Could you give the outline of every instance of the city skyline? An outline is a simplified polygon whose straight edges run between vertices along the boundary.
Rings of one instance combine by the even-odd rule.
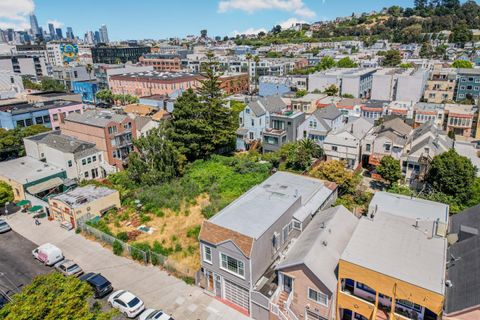
[[[356,13],[377,10],[393,5],[412,6],[414,0],[379,0],[364,4],[349,0],[340,3],[328,0],[282,0],[278,1],[266,0],[251,0],[247,1],[231,0],[211,0],[203,2],[187,1],[170,3],[142,1],[133,3],[122,3],[122,6],[117,6],[110,0],[99,2],[88,0],[81,3],[83,7],[95,9],[86,11],[71,10],[69,5],[58,2],[49,2],[42,0],[20,0],[0,3],[0,28],[14,27],[17,31],[30,28],[29,15],[32,9],[38,20],[38,25],[45,30],[49,30],[48,24],[53,24],[55,28],[62,28],[65,32],[67,27],[72,27],[75,35],[81,37],[87,32],[96,30],[102,25],[108,25],[110,41],[133,39],[158,39],[174,37],[182,37],[192,34],[197,35],[201,29],[207,29],[210,36],[234,36],[240,33],[256,33],[270,30],[272,26],[279,24],[283,27],[288,27],[297,22],[312,22],[331,19]],[[88,19],[84,18],[88,13]]]

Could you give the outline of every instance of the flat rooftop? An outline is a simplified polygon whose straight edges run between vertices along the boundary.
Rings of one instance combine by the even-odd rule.
[[[1,105],[0,108],[0,112],[7,112],[13,115],[26,113],[38,111],[47,110],[57,108],[66,107],[80,104],[77,102],[68,101],[60,100],[53,101],[49,101],[33,103],[21,102],[15,102],[11,104]]]
[[[104,187],[99,187],[92,185],[88,185],[83,187],[79,187],[73,190],[56,196],[51,199],[58,200],[63,202],[74,208],[82,206],[95,200],[103,198],[118,191]]]
[[[257,239],[277,220],[288,210],[291,208],[296,211],[307,204],[314,196],[324,188],[327,188],[321,180],[290,173],[286,172],[277,172],[259,185],[254,187],[240,197],[211,218],[210,222],[220,226],[237,232],[255,239]]]
[[[414,221],[416,219],[432,221],[439,221],[446,224],[448,223],[449,211],[449,206],[445,204],[413,197],[396,194],[385,192],[376,192],[369,205],[369,213],[375,210],[387,212],[390,214],[411,219]]]
[[[443,295],[445,290],[445,282],[444,284],[447,242],[445,238],[432,236],[432,228],[434,223],[430,221],[421,221],[416,229],[415,220],[390,214],[386,212],[381,212],[372,219],[362,217],[341,257],[342,260],[371,270],[431,291]]]
[[[81,114],[76,113],[72,113],[67,116],[65,120],[73,122],[80,123],[97,127],[103,127],[107,126],[110,122],[122,122],[128,115],[122,115],[106,110],[88,110]]]
[[[2,176],[22,184],[32,182],[58,174],[64,171],[64,170],[31,157],[27,156],[7,161],[0,162],[0,176]]]
[[[193,73],[181,72],[170,72],[148,71],[141,72],[136,72],[124,73],[116,75],[112,75],[110,78],[113,80],[130,80],[135,81],[135,79],[150,79],[166,81],[184,80],[194,78],[201,77],[201,75]]]

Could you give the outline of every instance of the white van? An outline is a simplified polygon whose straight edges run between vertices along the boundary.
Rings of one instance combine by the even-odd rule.
[[[48,266],[51,266],[64,259],[64,257],[61,250],[57,247],[52,244],[48,243],[46,243],[33,250],[32,253],[34,257]]]

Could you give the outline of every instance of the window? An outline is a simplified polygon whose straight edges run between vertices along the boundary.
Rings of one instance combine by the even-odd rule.
[[[390,151],[391,147],[391,145],[390,144],[386,144],[384,145],[385,151],[389,152],[387,151]]]
[[[221,253],[221,268],[232,273],[237,275],[243,278],[245,275],[244,267],[244,263],[243,262]]]
[[[68,167],[72,167],[73,164],[71,160],[68,160],[67,165],[68,163]]]
[[[46,123],[50,123],[51,121],[50,120],[50,116],[43,116],[43,122]]]
[[[87,178],[89,177],[89,172],[87,171],[85,172],[84,173],[84,177]]]
[[[96,160],[96,156],[94,156],[96,155],[92,156],[92,162],[95,162]]]
[[[325,294],[315,290],[308,288],[308,298],[312,300],[323,305],[328,306],[328,296]]]
[[[366,144],[366,150],[368,153],[371,149],[371,144]]]
[[[43,117],[39,116],[41,117],[36,117],[35,120],[36,124],[43,124]]]
[[[59,117],[58,114],[53,114],[53,119],[54,121],[58,121]]]
[[[251,119],[251,125],[254,126],[255,124],[254,123],[254,119]]]
[[[300,230],[301,230],[301,222],[297,221],[293,221],[293,229]]]
[[[211,247],[204,245],[203,248],[203,260],[206,262],[211,263],[212,261],[212,251]]]
[[[82,159],[82,165],[86,165],[86,159]]]
[[[332,151],[338,152],[336,151],[338,151],[338,147],[336,146],[332,146]]]
[[[248,108],[246,108],[245,111],[247,114],[250,114],[250,109]]]
[[[87,159],[87,163],[90,164],[92,161],[91,157],[88,157]]]

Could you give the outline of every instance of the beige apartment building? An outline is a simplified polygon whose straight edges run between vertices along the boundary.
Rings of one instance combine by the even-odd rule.
[[[443,103],[446,101],[454,101],[454,93],[456,82],[456,73],[455,69],[447,68],[441,68],[441,66],[436,66],[432,72],[426,86],[424,96],[424,101],[431,103]]]

